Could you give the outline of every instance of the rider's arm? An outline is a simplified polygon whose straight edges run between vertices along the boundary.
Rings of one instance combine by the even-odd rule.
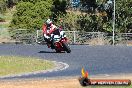
[[[52,34],[54,31],[54,29],[55,31],[57,27],[54,25],[52,25],[51,30],[50,29],[49,34]]]
[[[47,34],[46,27],[47,29],[47,27],[44,23],[42,27],[43,33],[43,34]]]

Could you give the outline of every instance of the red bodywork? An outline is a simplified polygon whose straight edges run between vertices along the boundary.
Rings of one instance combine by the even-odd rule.
[[[67,42],[68,41],[66,37],[64,38],[63,38],[58,42],[55,43],[56,51],[61,52],[61,51],[65,51],[63,48],[63,47],[62,43],[65,42]]]

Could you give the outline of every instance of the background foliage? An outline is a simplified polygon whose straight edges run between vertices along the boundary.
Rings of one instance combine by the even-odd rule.
[[[90,6],[84,9],[86,9],[93,8],[93,12],[89,12],[88,10],[84,10],[82,13],[79,9],[79,11],[75,11],[71,10],[70,12],[67,12],[67,5],[71,5],[69,3],[70,0],[0,0],[0,12],[3,13],[5,12],[7,8],[11,8],[14,6],[16,6],[16,11],[13,17],[10,27],[11,31],[15,29],[19,29],[20,28],[24,29],[28,29],[32,32],[33,32],[37,29],[41,29],[43,23],[48,17],[52,17],[56,25],[63,25],[65,28],[65,30],[78,30],[92,32],[98,31],[103,32],[112,32],[112,29],[113,5],[110,7],[106,9],[107,0],[96,0],[90,1],[90,2],[86,0],[81,0],[80,4],[81,4],[82,7],[78,7],[81,9],[86,5]],[[120,32],[132,32],[132,0],[116,0],[116,29],[115,31],[119,33]],[[60,19],[64,20],[60,22]]]
[[[41,28],[41,27],[43,23],[44,18],[46,18],[51,15],[51,11],[52,3],[48,1],[48,2],[44,0],[38,1],[36,0],[36,4],[34,0],[30,0],[27,2],[22,1],[17,4],[16,8],[16,12],[13,17],[13,19],[11,23],[11,26],[9,27],[17,29],[20,28],[27,29],[31,29],[31,31],[33,31],[37,28]]]

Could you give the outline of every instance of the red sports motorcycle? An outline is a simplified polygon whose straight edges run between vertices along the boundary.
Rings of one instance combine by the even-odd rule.
[[[59,52],[66,51],[68,53],[72,52],[71,51],[70,46],[69,48],[68,40],[65,34],[65,32],[59,29],[58,29],[54,31],[52,37],[52,42],[51,49],[55,49],[57,51],[55,52]]]

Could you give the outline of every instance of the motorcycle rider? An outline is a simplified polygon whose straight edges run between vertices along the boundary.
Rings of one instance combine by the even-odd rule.
[[[52,47],[53,43],[52,41],[53,39],[53,33],[57,28],[58,27],[54,25],[51,19],[47,19],[46,23],[44,23],[42,27],[44,40],[47,42],[48,48],[51,48],[49,47],[54,48]]]

